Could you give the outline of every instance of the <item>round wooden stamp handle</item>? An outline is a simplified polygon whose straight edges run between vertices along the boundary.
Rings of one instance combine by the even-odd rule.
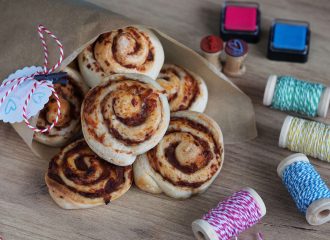
[[[214,53],[202,52],[204,57],[206,57],[204,58],[213,65],[220,71],[222,70],[222,66],[220,57],[222,52],[223,51],[221,51]]]
[[[246,71],[246,66],[244,65],[244,61],[247,55],[246,53],[244,56],[238,57],[234,57],[227,54],[226,57],[226,62],[223,70],[225,74],[229,76],[234,77],[242,76]]]

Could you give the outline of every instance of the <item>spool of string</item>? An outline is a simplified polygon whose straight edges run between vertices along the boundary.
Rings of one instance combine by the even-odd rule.
[[[295,117],[287,116],[283,124],[281,131],[279,142],[279,147],[287,148],[292,151],[297,152],[303,153],[310,156],[317,158],[324,161],[330,162],[330,126],[319,122],[307,120]]]
[[[320,225],[330,220],[330,191],[329,189],[319,174],[311,164],[308,159],[304,154],[298,153],[290,156],[283,160],[278,166],[277,172],[294,201],[298,209],[301,213],[305,214],[307,222],[312,225]]]
[[[227,199],[220,203],[214,208],[204,215],[202,219],[195,220],[192,224],[192,228],[195,236],[198,240],[228,240],[239,235],[239,234],[257,223],[266,213],[266,208],[262,199],[252,188],[246,188],[235,193]],[[261,233],[258,238],[261,239]]]
[[[326,117],[327,111],[329,106],[330,98],[330,89],[323,84],[310,82],[297,79],[291,76],[279,76],[271,75],[268,79],[265,91],[263,103],[267,106],[283,111],[288,111],[311,117],[319,116]]]

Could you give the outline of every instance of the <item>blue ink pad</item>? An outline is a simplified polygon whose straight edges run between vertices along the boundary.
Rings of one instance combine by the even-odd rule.
[[[299,62],[303,63],[308,60],[310,33],[309,24],[305,22],[298,21],[280,20],[275,20],[270,30],[268,46],[268,50],[267,57],[272,60],[284,61],[295,62]]]

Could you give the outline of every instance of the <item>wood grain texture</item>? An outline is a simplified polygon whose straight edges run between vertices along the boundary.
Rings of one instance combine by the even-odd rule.
[[[262,40],[258,45],[250,45],[250,52],[247,61],[247,72],[243,77],[232,79],[240,88],[250,96],[254,103],[256,114],[259,137],[253,141],[232,145],[227,145],[225,149],[225,163],[220,175],[207,192],[183,202],[171,199],[165,196],[145,194],[134,187],[119,200],[115,201],[108,206],[85,210],[71,211],[61,209],[53,202],[48,193],[43,179],[48,163],[34,156],[28,148],[9,125],[0,123],[0,233],[6,240],[32,239],[63,239],[67,240],[88,239],[128,239],[192,239],[191,222],[213,207],[227,196],[245,186],[253,187],[263,198],[267,207],[267,215],[258,225],[242,235],[242,239],[253,239],[251,233],[261,231],[267,240],[310,239],[325,240],[330,238],[330,223],[319,226],[311,226],[306,223],[304,216],[299,213],[276,173],[276,168],[281,159],[289,155],[289,151],[277,147],[280,128],[286,114],[262,106],[262,98],[267,76],[271,73],[280,74],[291,74],[303,79],[308,79],[329,84],[330,67],[330,30],[330,2],[326,0],[260,0],[262,12]],[[145,0],[93,0],[95,4],[127,16],[144,24],[154,26],[191,48],[199,51],[199,40],[206,34],[217,34],[219,26],[219,13],[222,1],[214,0],[179,0],[173,1],[155,0],[151,1]],[[268,32],[269,27],[273,18],[284,18],[305,20],[311,22],[312,36],[310,56],[308,63],[302,64],[269,61],[265,58]],[[330,183],[330,165],[317,160],[312,161],[326,182]]]

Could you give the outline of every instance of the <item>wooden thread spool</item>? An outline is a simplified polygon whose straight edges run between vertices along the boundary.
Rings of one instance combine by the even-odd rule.
[[[266,106],[271,106],[274,95],[275,90],[277,82],[278,76],[274,75],[270,75],[268,78],[264,93],[263,104]],[[323,92],[320,99],[317,111],[317,115],[321,117],[326,117],[328,111],[330,100],[330,88],[328,87],[326,87],[326,88]]]
[[[318,159],[324,161],[330,162],[330,145],[328,144],[328,140],[330,133],[330,126],[323,123],[295,117],[287,116],[284,121],[281,130],[279,140],[279,147],[286,148],[292,151],[297,152],[303,153],[307,155]]]
[[[312,202],[308,207],[305,215],[307,222],[311,225],[320,225],[330,221],[330,198],[322,198]],[[309,163],[309,161],[305,154],[299,153],[295,153],[297,154],[293,154],[282,160],[278,166],[277,171],[278,175],[282,180],[284,170],[290,165],[296,162],[304,162]]]
[[[293,118],[292,116],[287,116],[284,121],[282,126],[279,139],[279,144],[278,142],[279,147],[284,148],[288,147],[287,146],[287,139],[290,126],[291,122]]]
[[[202,51],[203,56],[213,65],[220,71],[222,70],[222,66],[221,63],[220,58],[223,48],[223,42],[221,38],[217,36],[213,35],[210,35],[205,37],[201,40],[200,47]]]
[[[247,55],[248,51],[248,44],[244,41],[240,39],[230,39],[226,44],[225,50],[226,56],[226,62],[224,66],[224,73],[229,76],[233,77],[237,77],[242,75],[244,74],[246,70],[246,66],[244,65],[244,61]]]
[[[192,228],[194,235],[197,240],[218,240],[219,236],[215,230],[210,223],[209,224],[206,220],[200,219],[196,220],[192,223]],[[243,190],[250,193],[251,197],[252,196],[259,207],[261,212],[261,219],[266,213],[266,207],[262,199],[258,193],[253,189],[248,187],[241,189]]]

